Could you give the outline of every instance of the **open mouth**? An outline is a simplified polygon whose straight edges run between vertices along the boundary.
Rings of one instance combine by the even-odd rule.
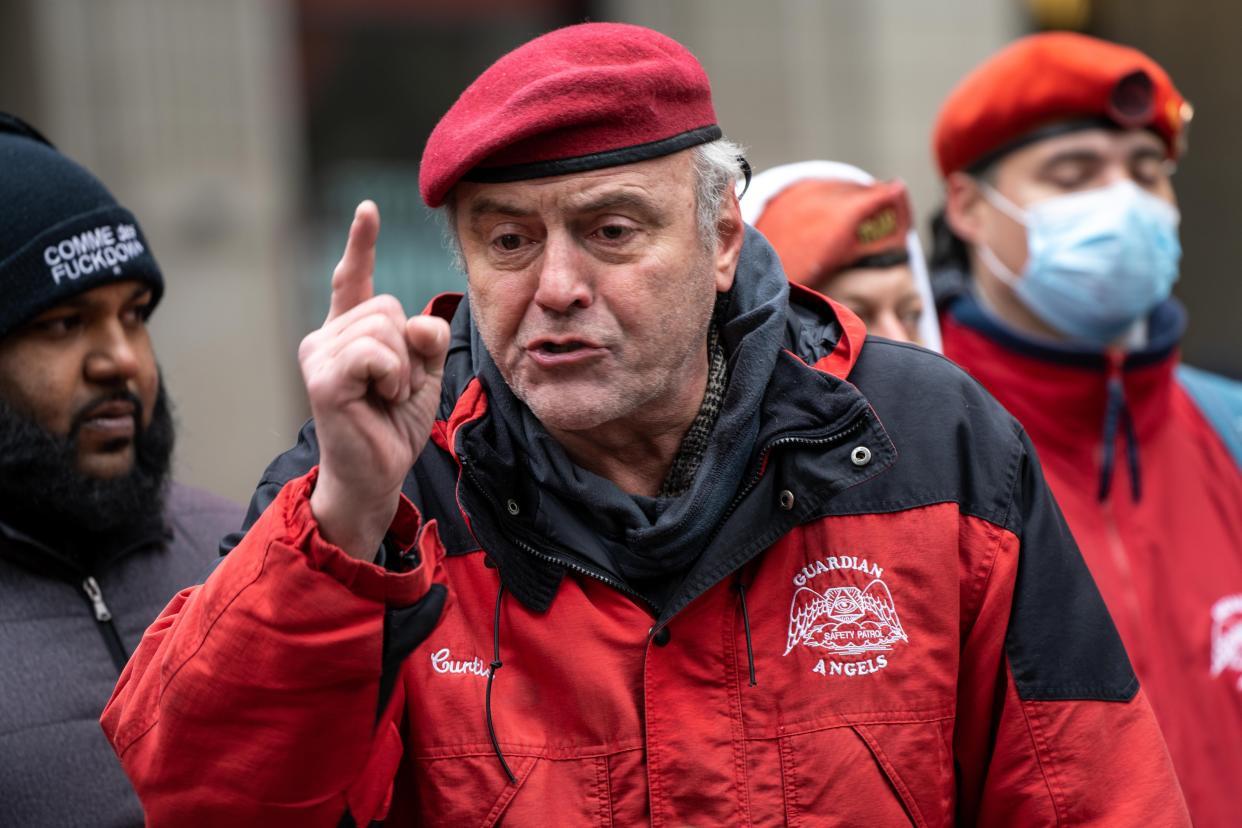
[[[584,347],[583,343],[578,342],[556,343],[547,342],[539,345],[539,350],[551,354],[561,354],[568,353],[579,350]]]
[[[606,349],[588,340],[574,339],[553,340],[549,339],[535,339],[526,346],[528,355],[537,364],[547,368],[558,368],[576,365],[599,358],[606,353]]]

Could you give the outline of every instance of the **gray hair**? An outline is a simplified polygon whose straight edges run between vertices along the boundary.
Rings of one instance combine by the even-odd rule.
[[[743,148],[726,138],[722,138],[694,147],[692,153],[695,177],[696,215],[699,235],[705,246],[710,250],[718,239],[720,214],[727,194],[732,192],[743,175]]]
[[[696,220],[698,234],[704,245],[710,250],[716,242],[719,234],[719,219],[727,194],[733,191],[743,176],[743,148],[726,138],[722,138],[691,148],[695,182]],[[464,256],[456,225],[456,206],[454,194],[450,191],[438,212],[442,219],[445,248],[451,253],[453,267],[465,274]]]

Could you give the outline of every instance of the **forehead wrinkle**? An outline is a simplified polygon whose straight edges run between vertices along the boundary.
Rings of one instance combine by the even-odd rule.
[[[475,222],[484,216],[496,214],[518,218],[522,218],[532,215],[534,211],[528,208],[492,195],[480,195],[472,200],[468,211],[471,221]]]
[[[602,187],[569,193],[563,200],[564,207],[573,212],[594,212],[625,207],[638,208],[648,211],[653,209],[652,199],[644,187],[634,184],[624,184],[617,186]]]

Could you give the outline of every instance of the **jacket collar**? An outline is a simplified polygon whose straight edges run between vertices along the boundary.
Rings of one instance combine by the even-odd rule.
[[[1146,347],[1124,353],[1090,349],[1028,337],[1003,324],[985,309],[969,290],[958,295],[948,306],[942,319],[946,355],[960,363],[1014,414],[1038,443],[1049,441],[1063,445],[1081,445],[1082,441],[1098,442],[1109,403],[1110,384],[1121,389],[1140,441],[1165,424],[1173,391],[1180,344],[1186,325],[1186,314],[1181,304],[1171,297],[1156,308],[1148,319],[1148,341]]]
[[[92,559],[92,566],[87,566],[80,560],[18,529],[7,522],[0,520],[0,558],[12,562],[40,575],[73,582],[106,568],[116,561],[133,553],[168,542],[172,536],[172,530],[164,524],[158,536],[134,538]]]

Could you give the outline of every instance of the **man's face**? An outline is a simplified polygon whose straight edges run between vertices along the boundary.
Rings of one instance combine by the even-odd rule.
[[[889,267],[863,267],[846,269],[830,277],[826,283],[817,289],[846,306],[861,318],[867,328],[868,333],[900,341],[919,343],[919,320],[924,310],[922,299],[916,287],[912,271],[908,263]]]
[[[1006,155],[995,166],[989,181],[995,189],[1021,209],[1056,196],[1107,186],[1126,179],[1174,206],[1176,199],[1171,180],[1172,165],[1167,161],[1164,145],[1156,135],[1145,129],[1119,131],[1098,128],[1078,131],[1044,139]],[[986,243],[1002,262],[1017,274],[1022,272],[1027,256],[1026,228],[982,196],[979,185],[963,173],[954,173],[950,181],[950,220],[959,236],[973,244]]]
[[[580,174],[502,184],[460,183],[455,193],[457,228],[467,268],[472,309],[484,343],[507,383],[545,425],[554,430],[580,431],[677,404],[688,394],[701,400],[706,374],[706,333],[717,293],[730,289],[743,231],[735,199],[727,196],[722,216],[722,241],[700,239],[696,221],[695,179],[690,151],[663,158]]]
[[[0,393],[17,410],[23,412],[50,433],[60,437],[76,437],[78,471],[93,477],[112,478],[128,473],[134,464],[134,441],[138,428],[150,425],[159,384],[158,371],[146,324],[151,301],[151,289],[138,281],[123,281],[88,290],[50,309],[0,341]]]

